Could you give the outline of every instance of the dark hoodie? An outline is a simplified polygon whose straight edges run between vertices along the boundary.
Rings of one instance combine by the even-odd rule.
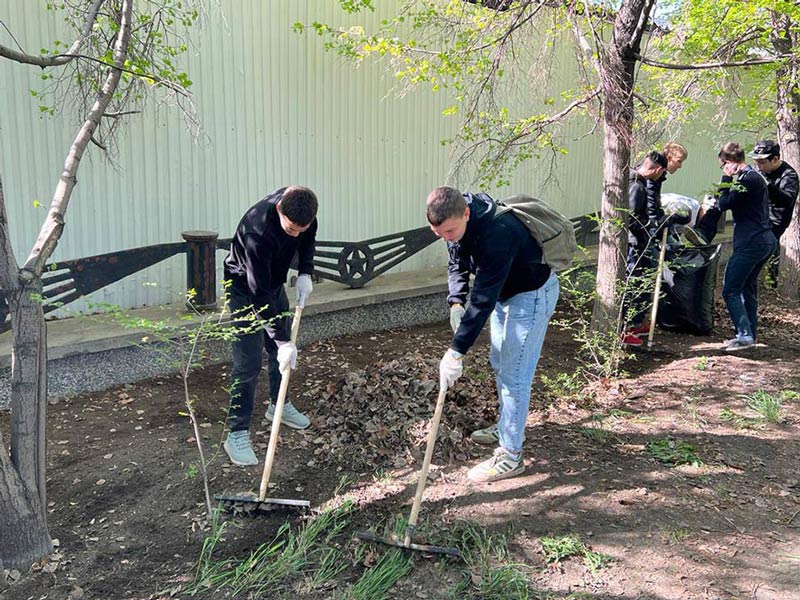
[[[542,251],[525,226],[510,212],[495,217],[496,204],[488,195],[466,193],[465,197],[470,214],[465,234],[458,242],[448,244],[449,260],[448,271],[449,303],[465,305],[469,294],[469,303],[460,325],[452,340],[451,347],[459,353],[466,353],[473,344],[498,301],[503,302],[517,294],[538,289],[546,282],[550,275],[550,267],[542,262]],[[469,284],[470,274],[475,275],[471,293]]]
[[[286,188],[280,188],[267,196],[250,208],[241,219],[231,243],[230,251],[224,262],[224,275],[242,292],[248,295],[255,309],[261,312],[264,307],[276,304],[275,300],[287,278],[288,271],[295,254],[299,255],[298,274],[309,274],[313,273],[313,260],[317,222],[315,218],[307,230],[296,237],[289,236],[281,226],[277,206]],[[263,317],[275,316],[266,312]]]

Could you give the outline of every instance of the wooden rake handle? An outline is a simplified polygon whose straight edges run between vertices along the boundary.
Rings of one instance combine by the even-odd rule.
[[[660,294],[667,242],[668,232],[668,227],[664,225],[661,241],[661,246],[659,256],[653,300],[647,344],[647,348],[649,349],[653,346],[654,331],[657,317]]]
[[[284,404],[288,389],[291,372],[291,367],[282,374],[278,397],[276,401],[274,411],[270,433],[269,443],[260,486],[259,497],[259,501],[263,501],[266,497],[273,463],[277,445]],[[296,344],[303,307],[296,306],[291,329],[291,342]]]
[[[405,535],[404,545],[408,547],[411,543],[411,538],[415,530],[420,509],[429,469],[437,437],[447,391],[446,389],[440,389],[428,438],[425,456],[419,475],[416,492],[408,522]]]

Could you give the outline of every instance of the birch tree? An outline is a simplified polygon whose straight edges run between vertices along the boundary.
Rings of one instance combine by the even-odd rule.
[[[77,129],[67,152],[44,223],[25,261],[19,265],[10,241],[6,201],[0,179],[0,290],[10,313],[12,337],[11,422],[9,443],[0,438],[0,572],[5,568],[25,569],[52,551],[46,516],[47,497],[45,471],[45,412],[47,404],[47,351],[46,328],[41,301],[42,274],[60,239],[84,154],[92,145],[104,153],[113,147],[114,135],[126,119],[142,110],[148,98],[157,95],[177,102],[191,121],[191,104],[187,88],[191,83],[177,65],[177,58],[188,49],[181,36],[190,27],[200,18],[200,0],[66,0],[45,5],[52,17],[62,17],[67,28],[75,33],[69,46],[57,40],[36,40],[36,48],[52,48],[37,55],[18,43],[13,23],[3,22],[4,37],[0,37],[0,59],[12,61],[23,67],[42,70],[43,90],[17,90],[21,94],[34,96],[42,113],[68,112],[76,115]]]

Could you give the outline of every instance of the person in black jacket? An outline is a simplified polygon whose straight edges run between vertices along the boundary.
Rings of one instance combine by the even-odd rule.
[[[296,253],[299,257],[298,276],[296,284],[297,304],[303,307],[312,290],[313,259],[316,234],[318,201],[312,190],[297,185],[276,190],[250,208],[241,219],[231,243],[230,251],[224,261],[224,274],[228,284],[230,312],[240,332],[232,345],[232,363],[230,405],[228,420],[229,433],[223,445],[231,461],[238,465],[252,465],[258,462],[250,440],[249,429],[253,411],[257,380],[262,366],[262,351],[267,350],[270,397],[273,403],[277,398],[282,373],[296,365],[297,350],[290,338],[290,318],[283,315],[290,307],[284,287],[290,265]],[[309,419],[287,400],[281,422],[297,430],[309,427]],[[266,416],[271,419],[274,406],[270,404]]]
[[[661,152],[666,159],[667,163],[664,171],[658,179],[647,179],[646,183],[648,209],[650,214],[650,218],[659,221],[663,220],[664,214],[661,203],[661,191],[662,185],[666,180],[668,174],[673,175],[680,169],[688,156],[688,152],[685,147],[676,142],[667,142]]]
[[[726,343],[724,350],[734,352],[754,346],[757,335],[757,286],[758,276],[765,263],[774,251],[777,244],[769,217],[769,199],[767,185],[763,177],[745,162],[744,151],[738,143],[730,142],[723,146],[718,156],[723,175],[716,205],[720,211],[731,210],[734,222],[733,243],[733,252],[726,267],[722,294],[731,317],[737,336]]]
[[[447,242],[449,255],[448,274],[448,302],[451,306],[451,324],[455,332],[450,345],[440,363],[440,390],[450,388],[461,374],[463,357],[474,343],[486,322],[490,319],[491,344],[490,361],[495,374],[500,407],[499,424],[473,432],[472,439],[478,443],[498,445],[493,456],[469,470],[468,479],[481,483],[495,481],[520,474],[525,470],[522,451],[532,383],[547,328],[559,295],[559,280],[543,260],[542,250],[523,223],[510,212],[496,215],[496,202],[486,194],[463,194],[452,187],[438,187],[428,195],[425,213],[433,231]],[[474,279],[470,291],[470,276]]]
[[[622,344],[632,346],[640,346],[644,343],[638,336],[646,332],[650,329],[645,323],[650,291],[645,285],[650,271],[656,266],[653,240],[665,222],[664,211],[653,203],[661,201],[648,193],[647,182],[659,180],[663,176],[668,164],[666,157],[658,152],[652,151],[645,156],[641,164],[630,172],[628,230],[629,238],[627,262],[628,266],[628,283],[624,305],[624,320],[626,324],[622,337]]]
[[[763,140],[756,143],[753,151],[749,156],[754,159],[756,168],[766,180],[769,197],[769,215],[773,234],[780,245],[780,240],[790,223],[800,187],[796,170],[786,162],[781,159],[779,144],[771,140]],[[777,282],[779,267],[780,250],[778,246],[768,263],[768,270],[772,284]]]

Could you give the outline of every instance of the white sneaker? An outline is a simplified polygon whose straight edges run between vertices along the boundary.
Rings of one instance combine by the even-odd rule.
[[[281,423],[291,428],[299,430],[307,429],[310,425],[310,420],[290,402],[284,403],[281,419]],[[271,422],[273,419],[275,407],[273,403],[270,403],[266,415],[267,420]]]
[[[515,460],[504,448],[496,448],[492,457],[480,463],[469,470],[467,476],[469,480],[478,483],[489,483],[518,475],[524,472],[525,466],[521,456]]]

